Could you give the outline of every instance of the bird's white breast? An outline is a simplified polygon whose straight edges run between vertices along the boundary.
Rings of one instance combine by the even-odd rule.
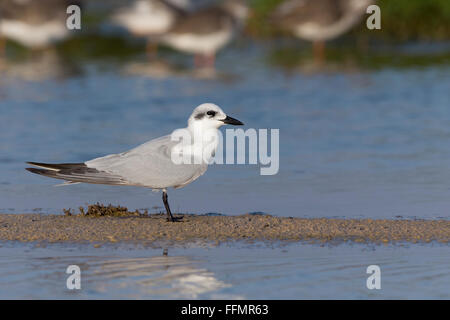
[[[0,34],[6,37],[14,40],[25,46],[34,48],[47,46],[53,42],[65,38],[69,32],[65,24],[60,21],[51,21],[37,25],[29,24],[25,22],[14,20],[4,19],[0,21]]]
[[[233,31],[229,29],[225,29],[220,31],[206,34],[183,33],[179,34],[177,33],[167,34],[163,39],[165,43],[174,48],[178,50],[193,54],[199,54],[210,55],[215,53],[224,46],[231,40]]]

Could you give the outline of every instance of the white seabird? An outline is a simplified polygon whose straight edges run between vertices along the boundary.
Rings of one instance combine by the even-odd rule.
[[[166,209],[168,221],[176,221],[172,214],[168,202],[167,187],[181,188],[195,180],[206,172],[209,161],[213,156],[218,146],[218,139],[210,139],[218,134],[218,130],[223,124],[244,125],[240,121],[226,115],[217,105],[210,103],[205,103],[196,107],[189,118],[187,128],[177,130],[185,130],[193,139],[180,145],[180,142],[173,139],[173,134],[154,139],[123,153],[109,155],[81,163],[71,163],[53,164],[33,162],[26,163],[40,168],[25,168],[30,172],[54,178],[66,180],[69,184],[74,183],[88,183],[95,184],[139,186],[163,191],[163,201]],[[184,155],[195,156],[200,154],[202,158],[190,163],[179,163],[173,159],[174,152],[178,153],[180,150]]]

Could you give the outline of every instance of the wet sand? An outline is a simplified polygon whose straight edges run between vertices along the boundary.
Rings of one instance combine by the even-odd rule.
[[[345,241],[387,243],[400,241],[415,242],[425,242],[436,241],[446,243],[450,242],[450,221],[442,220],[425,221],[417,220],[327,219],[323,218],[317,219],[278,217],[262,215],[217,216],[185,215],[183,221],[174,223],[167,222],[164,215],[157,215],[121,217],[94,217],[79,215],[0,214],[0,240],[63,242],[113,242],[126,241],[148,243],[163,241],[186,243],[200,240],[207,241],[230,241],[239,240],[272,241],[284,240],[297,241],[317,241],[321,242],[336,241]]]

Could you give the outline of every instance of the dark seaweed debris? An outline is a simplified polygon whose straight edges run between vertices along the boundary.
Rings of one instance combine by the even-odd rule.
[[[76,215],[97,217],[108,216],[116,217],[133,216],[148,216],[148,211],[146,209],[142,212],[138,210],[132,211],[128,211],[128,208],[119,206],[114,206],[110,204],[106,206],[97,202],[96,204],[88,205],[87,212],[83,207],[79,207],[79,213],[77,213],[73,210],[69,208],[70,209],[63,209],[64,214],[67,216],[71,216]]]

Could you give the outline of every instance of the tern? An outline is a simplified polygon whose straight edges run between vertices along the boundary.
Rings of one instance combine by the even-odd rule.
[[[244,125],[241,121],[226,115],[222,109],[213,103],[204,103],[195,108],[188,120],[188,126],[183,129],[177,129],[172,134],[151,140],[128,151],[117,154],[113,154],[87,161],[83,163],[67,163],[55,164],[32,162],[27,163],[39,168],[26,168],[29,172],[57,179],[67,180],[66,184],[83,183],[114,185],[140,186],[157,190],[162,190],[162,198],[167,214],[167,221],[174,222],[181,218],[174,218],[169,207],[167,191],[168,188],[181,188],[195,180],[206,172],[209,161],[213,156],[218,146],[218,139],[211,139],[214,135],[218,136],[218,130],[223,124],[238,125]],[[177,153],[191,153],[201,151],[201,159],[192,163],[180,163],[174,160],[173,155]],[[179,140],[174,139],[174,133],[181,131],[191,135],[194,138],[186,142],[185,140],[181,146]]]

